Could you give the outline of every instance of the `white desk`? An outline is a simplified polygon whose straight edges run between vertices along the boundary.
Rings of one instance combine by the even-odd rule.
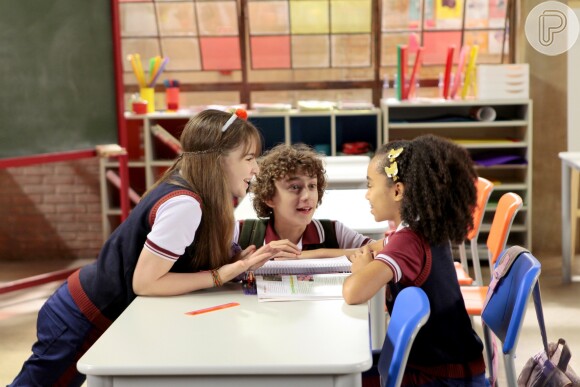
[[[349,306],[340,300],[259,303],[256,296],[243,295],[240,284],[228,284],[222,288],[203,291],[175,297],[138,297],[77,363],[78,370],[87,375],[88,386],[242,386],[263,387],[268,386],[333,387],[362,386],[361,373],[371,367],[372,359],[369,344],[368,305]],[[240,302],[239,306],[193,316],[184,315],[186,312],[230,302]]]
[[[572,258],[574,254],[571,250],[571,233],[570,226],[571,222],[570,173],[572,168],[580,170],[580,152],[560,152],[559,156],[561,160],[562,180],[561,204],[562,212],[562,283],[570,283],[573,281],[580,281],[580,276],[572,276]]]
[[[326,190],[320,207],[316,209],[314,217],[318,219],[328,219],[340,221],[350,228],[370,237],[376,239],[380,239],[384,237],[384,232],[389,229],[388,221],[376,222],[373,216],[370,212],[370,206],[368,202],[365,198],[366,189],[339,189],[337,190]],[[251,203],[252,197],[250,193],[241,201],[235,210],[235,217],[237,220],[250,219],[255,219],[257,216]]]
[[[330,219],[340,221],[350,228],[374,239],[380,239],[384,237],[384,232],[389,229],[388,221],[376,222],[370,211],[370,206],[365,197],[366,189],[347,189],[343,190],[326,190],[322,203],[315,213],[314,217],[320,219]],[[371,324],[370,327],[372,340],[371,345],[373,350],[382,348],[386,330],[385,317],[385,292],[383,287],[369,302]],[[235,211],[235,218],[238,220],[258,218],[251,203],[251,195],[247,195],[239,204]]]
[[[328,156],[323,158],[323,160],[327,177],[328,189],[357,189],[366,188],[367,182],[367,168],[370,161],[370,156],[358,155],[356,156]]]

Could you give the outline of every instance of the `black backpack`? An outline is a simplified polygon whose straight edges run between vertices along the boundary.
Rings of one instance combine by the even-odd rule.
[[[269,219],[245,219],[243,223],[238,241],[239,246],[244,249],[251,245],[258,247],[263,245],[266,227]],[[333,221],[326,219],[318,219],[323,228],[325,236],[325,239],[323,243],[308,246],[309,250],[321,248],[340,248],[336,236],[336,232]]]

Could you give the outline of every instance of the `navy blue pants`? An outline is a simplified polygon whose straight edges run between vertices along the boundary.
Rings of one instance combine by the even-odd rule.
[[[37,320],[37,341],[32,348],[32,355],[23,365],[22,369],[10,386],[81,386],[87,377],[76,370],[76,362],[88,348],[97,338],[93,325],[83,315],[73,300],[65,281],[40,309]]]

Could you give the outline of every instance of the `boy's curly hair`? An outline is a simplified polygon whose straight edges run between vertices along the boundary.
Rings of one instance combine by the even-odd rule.
[[[384,145],[378,150],[375,156],[381,158],[378,163],[380,173],[385,174],[385,167],[392,165],[386,156],[390,150],[403,147],[403,152],[396,158],[398,173],[398,181],[404,183],[404,193],[401,208],[401,217],[411,229],[423,236],[431,244],[440,244],[449,240],[455,243],[459,243],[465,240],[467,234],[473,227],[473,211],[476,205],[476,174],[469,153],[463,148],[444,138],[432,135],[422,135],[410,141],[394,141]],[[389,186],[395,183],[387,177]]]
[[[260,171],[251,187],[251,191],[254,195],[253,201],[253,205],[258,217],[262,218],[271,216],[272,210],[265,202],[274,198],[276,192],[275,181],[291,176],[302,174],[317,178],[318,206],[322,202],[322,198],[327,184],[324,166],[320,154],[316,153],[312,148],[304,144],[295,144],[291,145],[279,144],[264,154],[258,161]]]

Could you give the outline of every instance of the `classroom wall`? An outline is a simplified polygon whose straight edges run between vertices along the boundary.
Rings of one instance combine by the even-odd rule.
[[[0,260],[6,261],[57,260],[71,260],[79,258],[95,258],[102,244],[101,214],[98,159],[92,158],[77,161],[53,163],[27,167],[0,169]]]

